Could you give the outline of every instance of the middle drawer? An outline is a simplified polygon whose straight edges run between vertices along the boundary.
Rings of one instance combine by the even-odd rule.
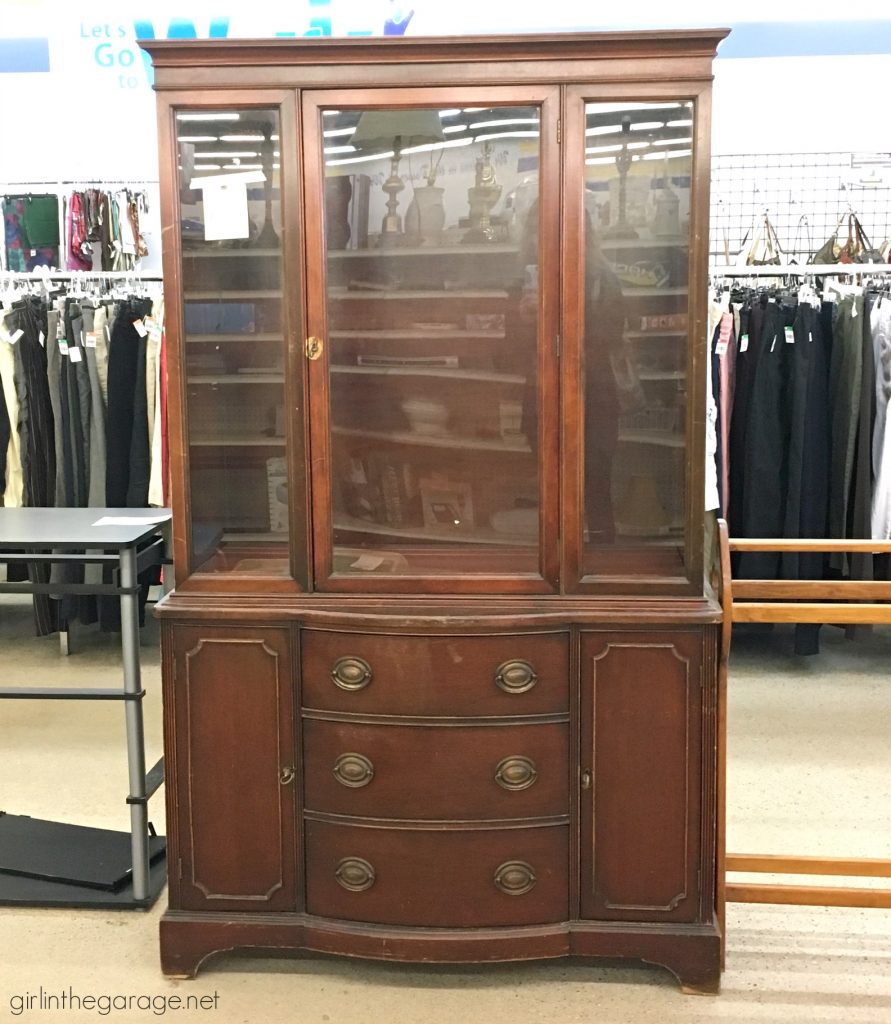
[[[303,724],[306,810],[369,817],[426,820],[500,819],[567,815],[569,802],[568,724],[508,726],[423,726],[369,725],[306,719]]]

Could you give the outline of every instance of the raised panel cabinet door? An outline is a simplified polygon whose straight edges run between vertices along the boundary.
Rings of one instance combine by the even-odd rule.
[[[174,628],[175,690],[175,769],[178,780],[179,851],[173,851],[170,870],[180,896],[174,905],[181,909],[235,909],[265,911],[296,910],[296,779],[291,648],[287,629],[191,626]]]
[[[664,631],[583,633],[581,645],[581,852],[581,913],[583,918],[661,922],[696,920],[700,907],[700,886],[702,755],[702,634],[698,631]]]

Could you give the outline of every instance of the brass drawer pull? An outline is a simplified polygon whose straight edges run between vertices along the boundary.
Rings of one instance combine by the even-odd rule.
[[[375,881],[375,870],[369,862],[361,858],[355,857],[349,857],[341,859],[335,872],[335,876],[339,884],[345,889],[352,892],[362,892],[372,887]]]
[[[537,683],[537,676],[532,664],[524,660],[515,659],[507,661],[501,664],[496,671],[495,678],[496,685],[504,691],[511,694],[527,692]]]
[[[357,691],[362,689],[370,683],[372,678],[372,669],[368,662],[358,656],[346,656],[340,658],[335,662],[331,672],[333,680],[338,687],[350,691]]]
[[[497,888],[502,892],[508,895],[522,895],[529,892],[535,885],[537,880],[534,870],[528,863],[519,860],[505,862],[499,866],[495,873],[494,882]]]
[[[280,770],[280,781],[281,785],[287,785],[291,783],[296,776],[296,769],[292,766],[283,766]]]
[[[361,788],[369,784],[374,776],[374,765],[366,756],[356,753],[350,752],[341,755],[337,758],[333,770],[334,775],[338,782],[349,788]]]
[[[530,787],[537,781],[537,771],[535,763],[529,758],[522,756],[510,756],[501,760],[496,767],[495,780],[498,785],[509,791],[521,791]]]

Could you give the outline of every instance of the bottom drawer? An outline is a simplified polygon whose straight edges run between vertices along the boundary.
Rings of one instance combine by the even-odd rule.
[[[318,916],[392,925],[442,927],[490,927],[552,923],[568,918],[568,826],[556,826],[444,831],[412,828],[404,829],[343,825],[311,820],[306,822],[307,912]]]

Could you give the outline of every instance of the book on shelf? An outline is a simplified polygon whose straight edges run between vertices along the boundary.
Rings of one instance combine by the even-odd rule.
[[[346,476],[341,487],[345,509],[352,517],[395,527],[420,525],[422,521],[420,491],[413,465],[397,456],[381,452],[369,452],[350,457]]]
[[[269,530],[274,533],[283,533],[288,531],[288,497],[287,466],[285,457],[273,457],[266,460],[269,515]]]

